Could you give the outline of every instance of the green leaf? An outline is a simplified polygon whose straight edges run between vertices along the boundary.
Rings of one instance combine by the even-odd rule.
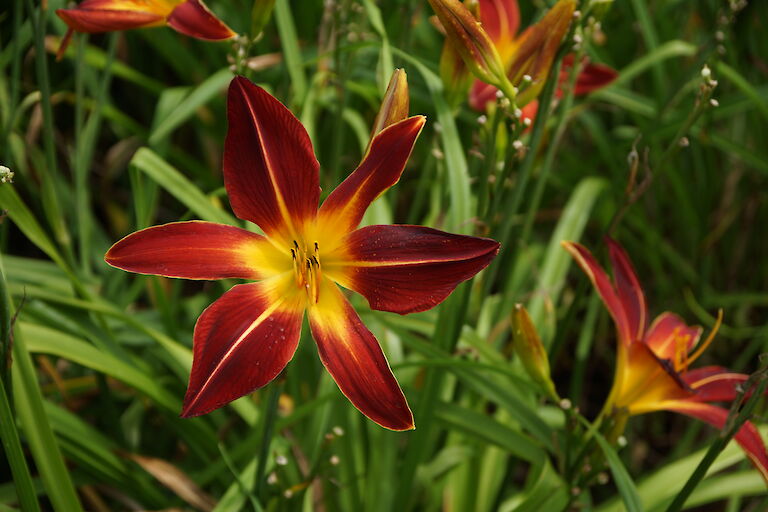
[[[157,145],[178,127],[192,117],[199,108],[206,104],[213,98],[221,94],[226,85],[231,81],[233,75],[229,68],[224,68],[209,77],[196,87],[168,113],[166,117],[158,121],[149,138],[150,145]]]
[[[145,173],[202,219],[207,221],[233,225],[239,224],[235,218],[213,204],[212,200],[182,174],[153,151],[145,147],[138,150],[129,164]]]
[[[568,201],[548,245],[535,291],[527,309],[533,322],[536,326],[544,344],[548,346],[554,337],[555,313],[550,305],[557,304],[572,259],[560,245],[563,240],[578,241],[581,237],[596,200],[606,184],[603,179],[591,177],[582,180],[575,189]]]

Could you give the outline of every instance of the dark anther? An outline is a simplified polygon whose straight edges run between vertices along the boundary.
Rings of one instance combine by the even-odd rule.
[[[295,260],[296,258],[296,254],[294,250],[295,249],[291,249],[292,258]]]
[[[306,260],[307,269],[311,270],[311,260],[309,259]]]
[[[319,247],[317,242],[314,242],[314,248],[316,252],[319,251]]]
[[[293,243],[296,250],[300,249],[299,248],[299,247],[296,241],[294,240],[293,239]]]
[[[312,259],[314,262],[318,267],[320,266],[319,262],[315,256],[313,254]]]

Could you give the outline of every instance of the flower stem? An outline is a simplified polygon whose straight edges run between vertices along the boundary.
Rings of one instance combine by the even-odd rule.
[[[259,453],[258,464],[255,478],[256,486],[256,494],[264,503],[264,486],[265,480],[264,475],[266,468],[266,464],[273,435],[279,400],[281,394],[284,386],[283,380],[278,377],[279,381],[273,382],[265,408],[265,412],[262,425],[263,430],[261,447]]]
[[[752,412],[768,386],[768,366],[764,365],[753,377],[759,381],[752,387],[753,393],[744,405],[741,411],[734,418],[734,413],[739,410],[737,405],[733,408],[724,428],[717,439],[710,446],[704,457],[700,462],[683,487],[666,510],[666,512],[677,512],[681,510],[693,491],[704,477],[706,473],[717,457],[749,418]],[[742,398],[733,403],[739,404],[743,403],[744,392],[742,392]],[[751,387],[745,386],[745,390]]]

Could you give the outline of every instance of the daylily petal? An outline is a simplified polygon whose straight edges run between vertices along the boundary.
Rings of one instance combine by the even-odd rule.
[[[370,146],[375,135],[384,129],[391,125],[404,120],[408,117],[410,100],[406,72],[401,68],[397,68],[393,73],[390,79],[372,128],[369,145]]]
[[[200,0],[187,0],[175,8],[171,13],[167,21],[168,25],[180,33],[203,40],[225,40],[236,36],[236,33],[233,31],[209,10],[207,6]]]
[[[320,208],[318,221],[319,229],[328,232],[323,238],[329,240],[342,236],[357,227],[370,203],[399,180],[418,136],[425,123],[424,116],[414,116],[389,126],[374,137],[369,150],[360,164],[326,199]]]
[[[165,24],[165,17],[170,13],[171,7],[165,2],[148,3],[130,0],[87,0],[70,9],[57,9],[56,14],[73,30],[83,33],[98,33],[133,29],[143,27],[157,26]]]
[[[670,364],[660,359],[643,343],[633,343],[624,348],[627,352],[627,364],[621,376],[620,388],[614,399],[615,406],[627,408],[631,414],[638,414],[662,409],[661,404],[666,401],[687,399],[694,393],[687,388],[686,384],[674,370]]]
[[[265,91],[245,78],[238,76],[231,81],[228,97],[228,113],[229,127],[226,138],[223,162],[224,181],[233,210],[238,217],[256,223],[269,235],[288,243],[315,214],[320,192],[317,162],[307,132],[295,116],[281,103]]]
[[[559,0],[537,23],[527,28],[516,40],[513,54],[508,66],[508,78],[514,85],[518,85],[523,75],[529,75],[533,81],[518,96],[517,101],[518,105],[523,105],[537,97],[545,83],[556,54],[564,36],[569,28],[576,5],[575,0]]]
[[[623,307],[630,331],[631,341],[639,341],[643,336],[646,325],[646,304],[643,291],[631,262],[622,247],[612,239],[605,238],[609,249],[609,254],[612,264],[616,291]]]
[[[519,27],[520,19],[519,9],[517,0],[479,0],[480,12],[480,20],[486,32],[494,43],[499,53],[503,63],[506,65],[510,57],[510,53],[514,50],[513,43]]]
[[[309,318],[313,336],[317,344],[321,360],[345,396],[365,415],[385,428],[400,431],[414,428],[412,413],[376,339],[365,326],[337,286],[324,278],[318,302],[309,308]]]
[[[235,286],[205,310],[195,325],[193,364],[181,417],[190,417],[207,413],[268,383],[280,373],[293,356],[298,343],[303,315],[303,297],[297,293],[285,293],[286,287],[283,277],[266,281]]]
[[[688,371],[682,375],[683,379],[696,393],[692,400],[703,402],[722,401],[733,401],[738,394],[738,386],[749,378],[748,375],[733,372],[726,368],[721,366],[707,366]]]
[[[655,319],[649,328],[645,336],[644,341],[659,358],[674,361],[678,344],[681,340],[685,341],[685,355],[697,343],[702,332],[702,328],[697,326],[688,326],[682,318],[675,314],[668,312],[664,312]]]
[[[189,279],[209,280],[227,278],[260,279],[292,269],[290,259],[275,249],[264,237],[236,227],[203,221],[189,221],[150,227],[131,234],[114,244],[105,256],[105,261],[112,266],[131,272]]]
[[[581,96],[605,87],[614,81],[618,76],[618,72],[606,65],[592,63],[588,62],[582,69],[576,79],[574,90],[575,96]],[[563,66],[567,65],[564,60]]]
[[[632,330],[629,323],[622,303],[606,273],[588,250],[580,244],[572,242],[565,241],[561,244],[571,254],[582,269],[589,277],[604,302],[616,325],[620,340],[624,344],[628,344],[633,341]]]
[[[768,454],[758,431],[752,423],[747,420],[742,426],[734,438],[738,442],[768,484]],[[718,429],[723,429],[728,417],[728,410],[707,404],[684,401],[676,401],[667,404],[666,409],[688,415],[706,422]]]
[[[491,85],[476,79],[473,83],[469,95],[469,103],[470,107],[477,111],[484,112],[488,103],[495,101],[498,89]]]
[[[347,250],[348,261],[326,263],[326,272],[340,284],[365,296],[372,309],[388,311],[403,314],[427,310],[442,302],[458,284],[472,277],[488,265],[498,252],[499,244],[494,240],[448,233],[426,227],[405,225],[377,225],[364,227],[353,232],[343,242]]]

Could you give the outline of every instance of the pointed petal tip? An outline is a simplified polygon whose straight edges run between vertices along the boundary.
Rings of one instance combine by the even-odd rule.
[[[199,39],[210,41],[221,41],[230,39],[238,35],[221,20],[200,0],[186,0],[175,7],[168,17],[167,22],[170,27],[179,32],[185,35]]]

